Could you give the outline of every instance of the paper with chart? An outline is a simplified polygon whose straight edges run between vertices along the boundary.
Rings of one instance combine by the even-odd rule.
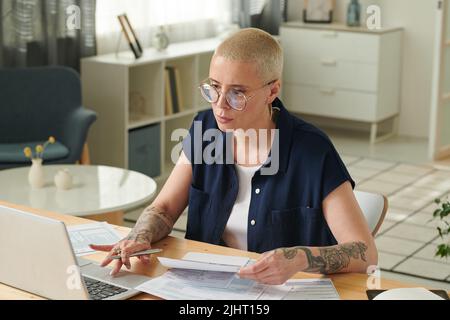
[[[235,272],[210,271],[212,265],[226,266],[225,270],[231,266],[240,267],[254,263],[256,261],[245,257],[237,257],[190,252],[181,259],[169,259],[177,261],[173,264],[184,268],[172,268],[163,275],[153,279],[137,287],[135,289],[166,299],[177,300],[181,299],[192,300],[247,300],[318,299],[340,299],[331,279],[311,279],[291,280],[280,286],[263,285],[251,280],[240,279]],[[196,270],[191,268],[198,266],[201,268]],[[159,259],[165,263],[166,259]]]
[[[114,244],[122,239],[120,235],[112,226],[105,222],[100,222],[98,223],[93,223],[71,226],[67,226],[68,233],[76,256],[82,256],[94,253],[96,252],[88,246],[92,244],[107,245]]]

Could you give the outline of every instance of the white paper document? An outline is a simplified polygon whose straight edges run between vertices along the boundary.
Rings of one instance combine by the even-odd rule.
[[[286,282],[285,284],[276,286],[266,286],[266,287],[263,293],[259,298],[261,300],[338,300],[340,299],[338,294],[331,279],[325,278],[327,279],[293,279]]]
[[[112,226],[105,222],[101,222],[97,223],[93,223],[71,226],[67,227],[68,233],[76,256],[82,256],[90,254],[95,253],[95,251],[89,247],[89,244],[110,245],[120,241],[122,237],[120,235]]]
[[[246,257],[239,257],[220,255],[191,252],[185,255],[182,259],[169,259],[171,258],[157,257],[162,265],[168,268],[196,270],[224,272],[235,273],[239,271],[239,269],[249,263],[250,259]]]
[[[172,268],[163,275],[136,287],[137,290],[161,297],[165,299],[208,300],[286,300],[293,299],[297,300],[312,299],[317,300],[326,299],[339,300],[339,295],[330,279],[312,279],[290,280],[284,284],[277,286],[263,285],[251,280],[240,279],[236,273],[242,266],[251,264],[256,261],[245,257],[237,257],[196,253],[189,253],[181,259],[158,258],[163,265]],[[217,266],[225,271],[212,271]]]

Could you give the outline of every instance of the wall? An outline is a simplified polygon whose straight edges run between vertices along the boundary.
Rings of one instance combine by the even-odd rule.
[[[437,0],[360,0],[364,15],[368,5],[373,4],[380,5],[382,12],[382,26],[402,26],[404,30],[404,39],[403,44],[404,56],[402,69],[401,110],[399,132],[402,135],[421,137],[429,137],[429,120],[431,97],[432,60],[435,25],[435,13]],[[302,20],[303,0],[288,0],[288,20]],[[334,19],[338,22],[345,22],[346,10],[349,0],[336,0],[336,5]]]
[[[429,128],[431,105],[432,70],[433,64],[433,52],[435,37],[435,16],[437,4],[437,0],[382,0],[381,6],[382,10],[382,19],[386,25],[399,25],[405,27],[403,45],[404,55],[402,81],[401,106],[400,131],[403,134],[413,136],[428,137],[429,133]]]

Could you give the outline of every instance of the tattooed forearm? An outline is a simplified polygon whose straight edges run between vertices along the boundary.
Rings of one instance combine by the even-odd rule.
[[[128,240],[135,240],[136,242],[147,243],[157,242],[166,236],[170,233],[173,227],[174,223],[170,217],[160,209],[154,206],[148,206],[143,212],[136,223],[134,227],[126,238]]]
[[[367,261],[366,252],[368,248],[366,244],[362,242],[352,242],[354,243],[343,244],[331,247],[318,248],[320,254],[315,256],[310,248],[304,247],[282,248],[284,257],[289,260],[293,259],[301,249],[305,254],[307,261],[307,267],[302,271],[309,272],[316,272],[326,274],[336,273],[350,266],[351,258],[357,260],[359,259],[365,262]]]

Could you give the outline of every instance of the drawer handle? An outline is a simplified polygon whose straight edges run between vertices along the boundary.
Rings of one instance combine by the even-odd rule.
[[[323,94],[330,95],[334,95],[335,93],[335,89],[331,88],[320,88],[320,92]]]
[[[336,66],[337,62],[336,59],[322,59],[321,62],[322,65],[327,66]]]
[[[335,31],[331,31],[327,32],[322,32],[322,36],[325,38],[336,38],[338,35],[339,34]]]

